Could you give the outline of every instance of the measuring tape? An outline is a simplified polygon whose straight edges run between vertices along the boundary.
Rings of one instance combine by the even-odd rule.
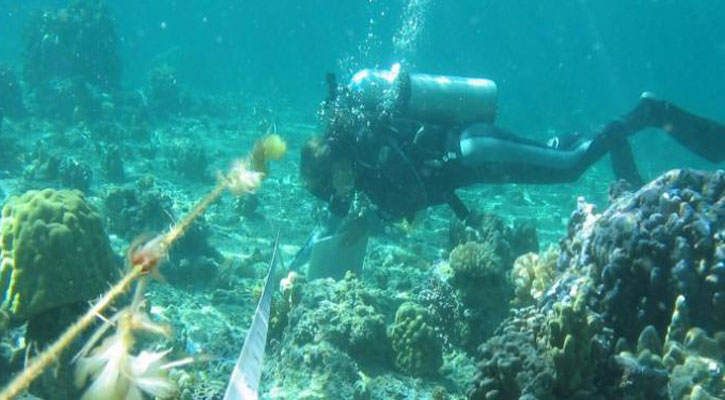
[[[259,387],[265,350],[272,294],[273,293],[275,268],[279,258],[279,236],[275,240],[272,258],[270,262],[261,298],[259,300],[255,313],[240,354],[237,360],[224,396],[224,400],[259,400]]]

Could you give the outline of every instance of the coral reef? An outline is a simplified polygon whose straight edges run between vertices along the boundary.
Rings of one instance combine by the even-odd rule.
[[[595,315],[589,315],[585,305],[586,299],[585,294],[580,294],[573,303],[555,303],[554,308],[554,315],[548,319],[545,337],[556,372],[555,392],[564,396],[572,396],[578,389],[591,387],[596,363],[592,360],[594,348],[597,344],[593,338],[602,328],[602,323],[598,321]]]
[[[394,326],[391,331],[391,337],[392,345],[395,356],[395,364],[400,370],[413,375],[422,376],[436,375],[442,364],[442,342],[432,326],[432,319],[427,309],[412,302],[406,302],[399,307],[396,313]]]
[[[121,182],[125,179],[125,174],[123,160],[119,146],[113,145],[106,148],[101,161],[102,170],[105,178],[112,182]]]
[[[441,384],[449,391],[459,390],[451,381],[451,376],[472,374],[472,363],[464,358],[444,359],[442,351],[442,339],[434,330],[432,317],[424,307],[410,301],[404,302],[395,298],[394,293],[370,287],[349,272],[342,280],[319,279],[308,282],[296,273],[292,273],[282,280],[283,295],[275,301],[272,320],[272,334],[269,339],[269,349],[262,381],[265,392],[278,399],[348,398],[353,399],[428,398],[435,392],[441,393]],[[395,373],[395,368],[404,373]],[[421,375],[427,378],[421,382]]]
[[[449,256],[449,260],[454,282],[464,282],[470,280],[496,280],[501,277],[499,270],[502,269],[502,262],[495,249],[489,242],[469,242],[455,247],[451,252]]]
[[[725,173],[676,170],[667,173],[634,193],[624,192],[601,214],[595,214],[593,208],[581,199],[571,219],[558,262],[559,276],[534,306],[516,310],[481,348],[479,372],[469,393],[469,399],[569,398],[680,399],[714,399],[723,397],[723,314],[721,300],[724,292],[721,272],[725,252],[722,239],[725,228]],[[629,351],[629,343],[637,343],[636,353]]]
[[[480,351],[482,360],[479,364],[479,372],[469,393],[469,399],[519,399],[527,395],[539,399],[570,398],[596,398],[592,389],[600,364],[606,359],[597,359],[598,355],[606,353],[609,338],[601,333],[602,327],[596,316],[586,309],[586,296],[582,294],[571,303],[555,303],[552,310],[544,312],[533,307],[515,309],[513,313],[499,328],[494,336],[481,346]]]
[[[296,343],[300,345],[312,342],[327,341],[353,356],[358,362],[367,363],[384,362],[390,345],[386,336],[385,321],[374,292],[367,288],[353,274],[348,273],[341,284],[335,285],[326,290],[314,282],[304,283],[301,289],[301,298],[297,306],[293,306],[289,314],[289,327]],[[329,301],[322,301],[326,296]],[[325,286],[330,286],[328,281]]]
[[[351,398],[355,392],[354,383],[360,379],[360,366],[376,366],[387,365],[391,346],[386,334],[386,323],[382,310],[386,309],[379,301],[382,297],[380,293],[366,287],[353,274],[348,273],[343,280],[336,282],[330,279],[321,279],[308,282],[294,278],[286,284],[289,308],[286,318],[287,324],[281,332],[278,344],[282,357],[272,369],[285,368],[284,372],[276,374],[274,379],[284,379],[269,384],[289,389],[298,388],[283,398],[298,398],[296,393],[300,393],[301,398],[317,398],[312,395]],[[285,366],[297,365],[291,372]]]
[[[652,325],[661,336],[665,334],[677,296],[684,295],[691,310],[690,316],[692,324],[712,332],[725,329],[725,221],[722,217],[725,209],[725,172],[706,173],[684,170],[668,172],[632,195],[621,197],[604,212],[594,228],[587,251],[591,258],[593,269],[590,274],[594,283],[602,286],[602,299],[600,309],[608,323],[622,336],[633,342],[645,327]]]
[[[465,331],[465,327],[461,326],[460,321],[465,320],[463,312],[466,309],[450,283],[438,276],[434,275],[428,279],[420,289],[417,298],[417,302],[426,308],[432,320],[432,326],[442,340],[445,347],[449,348],[460,339],[459,334],[462,330]]]
[[[550,394],[555,380],[555,371],[552,360],[546,356],[546,351],[539,351],[537,337],[543,335],[546,318],[533,307],[519,309],[514,309],[513,314],[500,326],[495,335],[485,342],[480,348],[480,356],[479,371],[475,377],[473,386],[469,392],[469,400],[507,399],[516,400],[525,395],[533,396],[537,399],[552,399]]]
[[[199,218],[189,229],[187,233],[180,239],[169,255],[169,263],[164,270],[169,283],[197,287],[209,284],[217,278],[219,263],[223,258],[219,252],[209,243],[210,228],[203,218]]]
[[[65,122],[92,120],[102,117],[105,110],[114,108],[111,93],[120,86],[121,63],[114,21],[103,0],[72,0],[68,7],[35,12],[25,26],[23,61],[23,76],[29,93],[28,102],[30,109],[39,116]]]
[[[168,157],[169,169],[183,177],[190,180],[204,182],[208,180],[210,176],[207,173],[207,167],[211,161],[205,149],[198,141],[184,140],[180,140],[168,149]]]

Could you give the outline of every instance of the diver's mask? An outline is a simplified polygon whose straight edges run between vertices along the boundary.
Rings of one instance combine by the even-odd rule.
[[[390,111],[401,117],[426,122],[450,125],[466,125],[477,122],[491,123],[496,119],[497,101],[497,87],[493,81],[486,79],[402,72],[399,64],[394,64],[390,70],[364,69],[354,75],[349,84],[350,90],[360,96],[361,102],[368,107]]]

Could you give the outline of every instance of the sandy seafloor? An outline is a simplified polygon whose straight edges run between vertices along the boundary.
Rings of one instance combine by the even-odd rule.
[[[254,212],[243,215],[235,205],[236,199],[227,193],[204,214],[209,244],[223,255],[213,274],[198,269],[190,271],[172,261],[160,269],[168,282],[154,282],[146,294],[153,317],[174,327],[174,336],[165,345],[174,347],[174,356],[201,355],[210,360],[196,363],[183,369],[184,398],[215,399],[220,398],[254,311],[275,235],[279,231],[283,260],[288,263],[314,227],[323,204],[306,192],[298,177],[299,149],[304,141],[319,130],[314,118],[284,105],[276,107],[273,114],[255,112],[257,105],[250,103],[241,105],[234,100],[223,100],[218,106],[233,109],[221,116],[176,117],[151,125],[149,141],[140,141],[127,136],[99,142],[93,139],[87,124],[63,124],[32,119],[6,123],[1,136],[21,150],[13,165],[0,165],[0,186],[3,203],[8,196],[30,189],[59,188],[58,181],[43,181],[21,171],[32,170],[38,142],[58,157],[74,157],[89,164],[94,169],[94,180],[86,196],[103,214],[103,198],[108,191],[123,185],[132,186],[142,177],[153,176],[156,188],[171,199],[169,225],[189,211],[194,203],[213,188],[215,171],[224,171],[234,159],[246,154],[255,140],[274,127],[287,140],[289,151],[284,159],[272,165],[270,175],[257,195],[260,203]],[[541,250],[563,237],[568,218],[580,194],[590,201],[605,207],[610,174],[607,161],[602,161],[574,184],[543,186],[511,185],[482,186],[461,190],[461,196],[473,209],[496,214],[510,223],[518,219],[535,221]],[[368,287],[375,288],[382,280],[369,277],[385,275],[389,287],[378,287],[382,296],[400,300],[410,298],[413,288],[431,274],[435,263],[447,257],[448,227],[454,216],[446,207],[439,207],[421,214],[411,230],[391,225],[384,234],[374,237],[369,244],[363,279]],[[445,363],[440,376],[426,379],[411,377],[394,369],[366,371],[374,377],[366,380],[386,389],[378,395],[393,398],[429,398],[434,387],[444,385],[450,399],[463,398],[475,370],[474,358],[459,349],[447,348],[444,357]],[[280,363],[281,346],[270,339],[266,360],[262,398],[297,398],[296,389],[283,386],[286,365]],[[205,179],[188,179],[178,173],[178,167],[170,167],[171,148],[180,143],[203,149],[209,162]],[[101,149],[111,142],[121,147],[126,177],[122,183],[107,183],[99,170]],[[111,245],[119,255],[123,255],[130,242],[110,232]],[[143,155],[150,146],[156,148],[156,156],[152,158]],[[316,398],[313,385],[310,392],[299,398]],[[17,332],[3,338],[6,342],[17,339]],[[279,271],[276,280],[284,277],[287,271]]]

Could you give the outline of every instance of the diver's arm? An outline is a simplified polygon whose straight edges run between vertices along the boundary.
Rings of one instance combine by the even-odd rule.
[[[340,224],[337,234],[341,236],[343,244],[352,245],[356,243],[360,240],[364,240],[371,235],[383,232],[385,223],[380,211],[364,194],[358,192],[351,203],[349,211]]]

